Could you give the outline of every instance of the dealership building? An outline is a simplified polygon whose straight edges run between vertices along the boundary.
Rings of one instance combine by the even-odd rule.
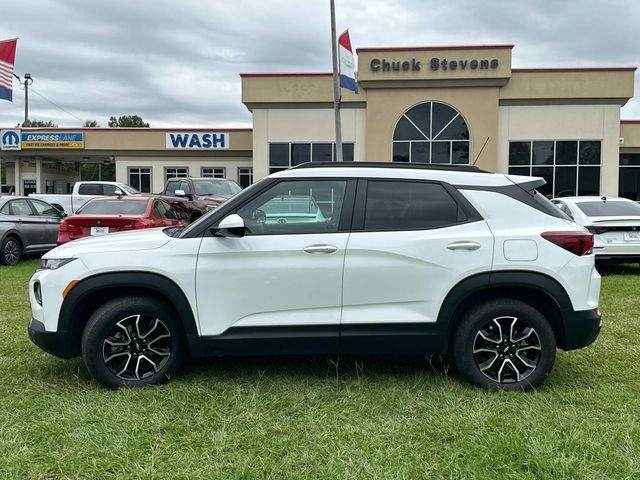
[[[542,190],[546,195],[620,195],[640,200],[640,120],[620,120],[620,109],[634,94],[635,67],[565,68],[512,68],[512,45],[482,46],[370,48],[357,49],[359,95],[343,89],[341,109],[344,160],[449,164],[474,164],[486,170],[544,177],[548,183]],[[241,73],[242,101],[252,114],[252,129],[195,128],[191,129],[143,129],[109,128],[3,130],[1,139],[4,183],[17,185],[18,193],[43,192],[66,193],[74,181],[82,179],[114,179],[148,192],[160,192],[167,177],[188,175],[232,178],[244,186],[273,172],[310,161],[335,161],[332,77],[330,73]]]

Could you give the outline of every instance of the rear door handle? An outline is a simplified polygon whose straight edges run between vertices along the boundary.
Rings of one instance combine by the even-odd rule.
[[[458,250],[473,251],[478,249],[482,246],[479,243],[470,241],[457,241],[459,242],[454,242],[447,245],[448,250]]]
[[[336,252],[339,248],[333,245],[323,244],[316,244],[314,245],[310,245],[304,248],[304,252],[312,254],[330,254]]]

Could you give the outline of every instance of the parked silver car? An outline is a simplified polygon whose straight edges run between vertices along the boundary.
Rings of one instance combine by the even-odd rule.
[[[8,265],[16,265],[21,259],[23,254],[38,253],[43,253],[55,247],[60,221],[66,215],[55,207],[46,202],[25,197],[9,196],[0,197],[0,263]]]
[[[633,263],[640,262],[640,205],[632,200],[616,197],[606,197],[585,196],[581,197],[565,197],[553,199],[552,202],[579,225],[584,227],[594,234],[594,253],[597,261],[602,262]]]

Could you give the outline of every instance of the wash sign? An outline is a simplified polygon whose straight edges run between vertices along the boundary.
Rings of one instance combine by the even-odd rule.
[[[229,133],[221,132],[166,132],[166,149],[198,150],[206,150],[229,149],[229,142],[230,140]]]
[[[21,150],[21,135],[19,129],[7,129],[5,130],[0,130],[0,150]]]

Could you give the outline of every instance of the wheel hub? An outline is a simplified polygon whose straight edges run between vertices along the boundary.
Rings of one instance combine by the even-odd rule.
[[[154,375],[165,365],[171,354],[172,338],[168,327],[158,318],[141,314],[137,314],[124,318],[115,324],[103,341],[103,359],[108,369],[117,376],[125,380],[141,380]]]
[[[473,344],[473,357],[476,365],[484,376],[497,383],[514,383],[524,380],[534,372],[539,363],[542,349],[540,339],[536,331],[522,320],[516,317],[505,316],[493,319],[482,327],[476,334]]]

